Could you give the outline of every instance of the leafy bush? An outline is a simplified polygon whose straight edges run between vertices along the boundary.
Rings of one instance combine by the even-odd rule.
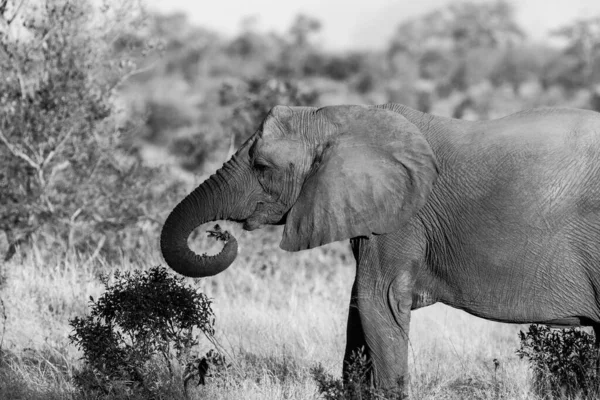
[[[526,333],[520,330],[519,335],[521,343],[517,353],[519,357],[528,359],[534,371],[534,391],[541,396],[549,396],[553,397],[582,395],[586,398],[597,398],[600,393],[597,380],[596,365],[598,359],[594,343],[594,336],[584,331],[574,328],[562,330],[553,330],[544,325],[531,325]]]
[[[107,276],[102,277],[106,292],[97,300],[90,298],[91,313],[87,316],[73,318],[70,323],[74,331],[68,338],[83,351],[84,368],[74,375],[76,385],[83,391],[111,395],[123,390],[154,395],[163,388],[174,384],[175,373],[172,365],[187,366],[186,381],[192,378],[196,373],[201,374],[202,368],[188,368],[198,358],[192,355],[192,348],[199,344],[198,337],[194,337],[194,330],[198,329],[210,338],[214,333],[214,316],[209,298],[183,283],[184,278],[175,276],[162,267],[155,267],[147,271],[121,272],[117,270],[114,274],[114,282],[110,284]]]

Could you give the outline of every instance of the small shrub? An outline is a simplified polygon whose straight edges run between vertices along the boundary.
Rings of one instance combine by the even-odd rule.
[[[231,366],[223,355],[211,348],[202,358],[195,358],[190,362],[187,363],[184,373],[184,387],[187,387],[188,382],[193,379],[197,379],[197,385],[206,385],[206,377],[221,378],[225,377],[225,373]]]
[[[566,396],[582,396],[586,398],[596,398],[599,393],[597,380],[596,369],[597,356],[594,343],[594,336],[584,331],[573,328],[562,330],[553,330],[544,325],[531,325],[527,333],[520,331],[519,335],[521,343],[517,353],[519,357],[528,359],[534,371],[534,390],[538,395],[555,397]]]
[[[310,372],[314,380],[316,381],[319,392],[325,400],[333,400],[344,399],[345,393],[342,380],[334,377],[330,373],[326,372],[324,367],[319,362],[319,364],[311,368]]]
[[[374,388],[370,383],[370,363],[363,349],[353,353],[348,364],[346,384],[344,384],[341,379],[333,377],[332,375],[325,371],[324,367],[320,364],[311,368],[310,372],[317,385],[319,391],[325,400],[342,400],[349,399],[374,400],[397,399],[399,392]]]
[[[117,270],[114,274],[114,282],[109,284],[108,277],[102,277],[106,292],[97,300],[91,299],[91,312],[89,316],[73,318],[70,323],[75,332],[68,338],[83,351],[84,368],[74,375],[75,383],[82,391],[110,395],[126,392],[131,393],[154,394],[173,383],[174,374],[172,364],[181,366],[188,365],[186,379],[191,379],[196,373],[188,367],[197,359],[191,353],[192,348],[198,344],[198,338],[193,336],[194,328],[211,337],[214,333],[214,316],[209,298],[183,283],[183,278],[174,276],[161,267],[155,267],[147,271],[121,272]]]

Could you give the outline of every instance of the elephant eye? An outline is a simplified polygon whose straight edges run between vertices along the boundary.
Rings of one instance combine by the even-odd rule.
[[[254,168],[260,172],[263,172],[270,168],[270,165],[266,162],[264,160],[258,159],[254,161],[253,166]]]

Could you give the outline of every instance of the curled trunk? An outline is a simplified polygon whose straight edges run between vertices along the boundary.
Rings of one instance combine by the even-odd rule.
[[[226,242],[221,252],[213,256],[201,255],[194,253],[187,244],[187,240],[192,231],[201,225],[209,222],[224,219],[231,219],[232,201],[240,198],[239,187],[239,174],[234,174],[235,168],[227,163],[226,166],[198,187],[176,206],[166,220],[161,233],[160,245],[163,256],[167,264],[178,273],[191,277],[204,277],[218,274],[230,266],[236,258],[238,249],[237,240],[227,233],[213,233],[217,238]]]

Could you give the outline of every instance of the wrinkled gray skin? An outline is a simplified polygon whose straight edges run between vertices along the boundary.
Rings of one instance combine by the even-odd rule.
[[[395,103],[378,106],[339,106],[319,108],[274,107],[259,129],[217,173],[207,180],[183,200],[169,216],[162,231],[161,244],[165,260],[176,272],[193,277],[213,276],[231,265],[237,253],[237,242],[232,238],[218,256],[200,257],[189,250],[186,240],[191,231],[201,224],[220,219],[242,222],[247,231],[269,224],[285,224],[281,248],[294,252],[349,238],[357,266],[349,310],[345,361],[354,350],[364,346],[372,364],[372,380],[377,387],[398,388],[405,394],[407,373],[407,340],[411,310],[441,302],[483,318],[502,322],[598,326],[600,317],[600,113],[573,109],[542,109],[526,111],[493,121],[470,122],[427,115]]]

